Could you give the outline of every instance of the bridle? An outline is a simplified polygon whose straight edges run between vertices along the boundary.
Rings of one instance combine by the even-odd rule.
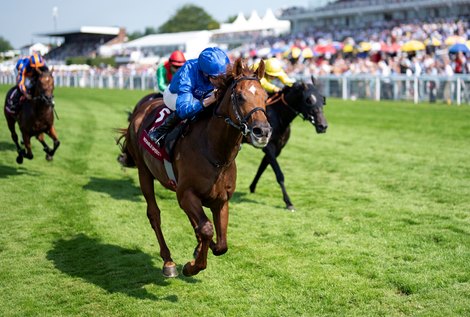
[[[314,124],[315,124],[315,119],[313,116],[309,115],[305,116],[303,112],[296,109],[291,106],[285,99],[285,92],[286,91],[282,90],[280,92],[276,93],[270,97],[267,101],[266,106],[268,106],[280,101],[286,106],[286,108],[293,112],[295,115],[301,117],[304,121],[308,120]],[[324,106],[326,103],[326,98],[322,95],[323,101],[322,100]],[[314,107],[319,107],[315,102]]]
[[[33,97],[32,100],[36,101],[40,101],[45,103],[46,105],[54,107],[54,97],[52,93],[51,96],[46,96],[44,92],[44,89],[38,85],[40,75],[41,76],[46,73],[40,73],[38,77],[35,81],[36,90],[40,92],[39,93],[38,95]],[[51,77],[52,79],[52,75],[50,75]]]
[[[259,82],[259,78],[254,76],[242,76],[234,81],[230,87],[231,91],[231,101],[234,114],[238,123],[235,122],[228,116],[217,114],[217,108],[214,109],[214,115],[219,118],[223,118],[227,124],[241,131],[242,135],[245,136],[249,133],[252,132],[252,128],[248,126],[248,121],[253,114],[258,111],[261,111],[267,116],[264,108],[260,107],[256,107],[250,110],[247,115],[243,117],[240,112],[240,106],[236,97],[234,93],[236,86],[239,82],[246,80],[254,80]]]

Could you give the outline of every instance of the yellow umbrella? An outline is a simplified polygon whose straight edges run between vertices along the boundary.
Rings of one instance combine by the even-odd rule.
[[[353,45],[349,44],[345,44],[343,48],[343,52],[348,53],[349,53],[353,52],[354,48]]]
[[[430,40],[429,38],[424,41],[426,42],[424,42],[426,46],[439,46],[441,45],[441,41],[434,37],[433,36]]]
[[[466,39],[461,36],[453,35],[451,36],[450,36],[445,40],[445,44],[448,46],[455,45],[453,44],[460,43],[465,43]]]
[[[302,50],[302,56],[305,58],[312,58],[314,55],[312,49],[309,47],[307,47]]]
[[[401,51],[408,52],[420,50],[424,50],[425,48],[424,42],[423,44],[422,42],[415,40],[411,40],[407,42],[401,47]]]
[[[364,51],[370,51],[372,47],[371,43],[367,42],[361,42],[360,41],[359,46],[360,51],[366,52]]]

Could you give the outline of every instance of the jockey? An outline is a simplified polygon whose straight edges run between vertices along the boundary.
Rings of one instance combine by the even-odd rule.
[[[163,93],[166,88],[170,82],[172,78],[176,72],[186,61],[186,59],[183,52],[176,50],[170,55],[169,59],[163,63],[161,63],[157,69],[156,73],[157,91]]]
[[[10,97],[10,110],[15,113],[21,97],[23,95],[26,99],[30,100],[32,98],[30,92],[31,89],[34,84],[34,77],[37,75],[38,71],[44,71],[48,69],[43,58],[40,54],[36,53],[32,55],[19,60],[16,65],[17,75],[17,84]]]
[[[260,81],[263,88],[270,94],[278,92],[282,89],[282,85],[292,86],[295,80],[290,78],[285,72],[282,67],[281,63],[278,59],[274,58],[270,58],[265,61],[265,75]],[[259,62],[253,65],[253,69],[255,70],[258,68]]]
[[[170,84],[165,90],[163,96],[165,105],[174,111],[169,115],[161,126],[149,133],[149,138],[161,147],[165,136],[182,120],[193,117],[205,107],[209,106],[216,101],[215,94],[210,94],[207,98],[206,95],[214,91],[214,84],[217,76],[225,73],[227,66],[231,63],[225,52],[216,47],[210,47],[203,50],[197,59],[191,59],[186,62],[174,76]]]

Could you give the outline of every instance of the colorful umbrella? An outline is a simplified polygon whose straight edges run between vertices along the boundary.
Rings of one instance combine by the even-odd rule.
[[[425,40],[424,44],[427,46],[439,46],[441,45],[441,41],[434,37],[430,38],[429,38]]]
[[[315,53],[320,54],[320,55],[329,53],[330,54],[335,54],[337,50],[336,49],[332,44],[326,44],[324,45],[319,45],[315,46],[314,51]]]
[[[401,50],[401,51],[408,52],[422,50],[426,49],[424,43],[421,42],[416,40],[411,40],[402,45]]]
[[[461,36],[453,35],[454,36],[450,36],[445,40],[445,44],[448,46],[451,46],[457,43],[465,43],[466,39],[465,38]]]
[[[381,45],[381,51],[388,53],[394,53],[398,52],[401,48],[401,46],[397,43],[396,42],[389,44],[382,42]]]
[[[467,46],[466,44],[462,43],[456,43],[449,48],[449,52],[451,53],[455,53],[460,52],[466,53],[470,52],[470,50]]]
[[[366,52],[371,50],[372,48],[372,44],[368,42],[360,42],[359,45],[359,50],[363,52]]]
[[[343,52],[348,53],[349,53],[353,52],[354,48],[353,45],[349,44],[345,44],[343,48]]]

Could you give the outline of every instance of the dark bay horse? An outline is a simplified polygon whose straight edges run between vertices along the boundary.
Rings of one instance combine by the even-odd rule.
[[[297,115],[301,115],[303,119],[311,122],[315,127],[317,133],[325,133],[328,127],[326,119],[323,112],[323,106],[326,104],[325,99],[320,93],[312,76],[312,83],[297,82],[291,87],[285,86],[281,92],[275,94],[268,99],[267,108],[268,119],[273,130],[271,138],[267,146],[263,150],[265,154],[260,164],[257,172],[250,186],[250,193],[255,192],[256,186],[261,176],[269,164],[273,168],[277,181],[281,188],[286,208],[293,211],[295,209],[287,193],[284,183],[284,177],[277,159],[290,137],[290,125]]]
[[[32,93],[32,99],[24,101],[15,115],[7,111],[7,103],[10,95],[15,86],[8,92],[5,101],[4,114],[13,140],[16,146],[18,154],[16,160],[18,164],[22,164],[23,158],[32,159],[33,155],[31,147],[31,137],[36,137],[43,146],[48,161],[52,160],[55,153],[60,144],[54,125],[54,104],[53,100],[54,82],[52,71],[38,71],[38,75],[34,78],[34,85]],[[25,149],[20,146],[14,123],[18,123]],[[51,149],[44,140],[44,133],[48,135],[53,141],[53,148]]]
[[[243,61],[239,59],[230,67],[225,74],[218,77],[216,104],[202,113],[198,120],[189,122],[188,132],[177,141],[174,150],[174,160],[172,164],[177,183],[176,188],[171,186],[163,162],[155,158],[139,144],[139,136],[155,119],[156,110],[163,103],[160,98],[146,101],[141,106],[136,106],[128,128],[122,131],[123,144],[121,153],[129,160],[125,166],[131,166],[130,161],[137,166],[141,190],[147,202],[147,216],[157,238],[160,248],[160,255],[163,260],[163,275],[167,277],[175,277],[178,273],[161,229],[160,210],[155,199],[154,180],[158,180],[165,188],[175,191],[179,205],[187,215],[196,235],[197,245],[194,251],[194,259],[186,263],[183,268],[183,274],[187,276],[195,275],[206,268],[209,247],[215,255],[223,255],[227,250],[227,231],[229,212],[229,201],[235,190],[237,169],[235,162],[244,134],[256,147],[263,147],[268,143],[271,132],[265,110],[267,95],[259,81],[264,75],[264,63],[254,73]],[[202,207],[210,207],[214,224],[209,220]],[[216,238],[214,242],[214,227]]]

